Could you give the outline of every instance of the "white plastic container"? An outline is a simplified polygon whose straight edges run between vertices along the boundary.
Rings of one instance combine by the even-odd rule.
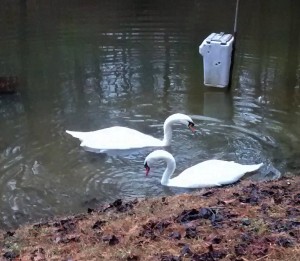
[[[204,72],[204,85],[208,86],[219,87],[223,88],[227,86],[229,82],[229,78],[231,62],[232,47],[234,38],[231,34],[217,33],[212,33],[205,39],[199,47],[199,53],[203,56]]]

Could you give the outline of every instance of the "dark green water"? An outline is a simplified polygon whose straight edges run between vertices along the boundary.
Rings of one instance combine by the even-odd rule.
[[[17,75],[21,81],[17,95],[0,95],[0,228],[14,227],[21,223],[60,214],[82,211],[96,203],[102,203],[120,198],[167,195],[188,191],[180,189],[166,188],[159,184],[164,165],[159,163],[148,179],[144,175],[143,160],[149,151],[141,151],[135,155],[115,156],[91,154],[80,149],[77,141],[64,133],[66,129],[88,131],[116,125],[128,126],[157,137],[163,137],[162,125],[166,117],[175,112],[182,112],[193,116],[198,129],[202,130],[207,135],[194,135],[180,126],[175,126],[172,147],[166,148],[175,156],[177,163],[177,173],[190,166],[206,159],[214,158],[237,161],[243,163],[264,162],[264,167],[253,178],[260,179],[272,178],[273,173],[299,170],[300,98],[299,82],[300,78],[300,5],[298,1],[240,0],[235,58],[231,89],[225,90],[204,87],[202,58],[199,54],[198,47],[211,32],[233,32],[235,1],[210,0],[196,1],[129,1],[12,1],[4,0],[0,10],[0,75]]]

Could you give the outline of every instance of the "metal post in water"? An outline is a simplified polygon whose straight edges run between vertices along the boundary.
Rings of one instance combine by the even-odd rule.
[[[234,37],[237,31],[237,20],[238,14],[239,0],[237,0],[236,3],[235,15],[234,26]]]
[[[229,83],[228,85],[230,89],[232,82],[232,76],[234,61],[236,41],[237,41],[237,26],[238,14],[239,4],[239,0],[236,0],[235,16],[234,23],[233,32],[234,40],[232,48],[231,62],[229,79]]]

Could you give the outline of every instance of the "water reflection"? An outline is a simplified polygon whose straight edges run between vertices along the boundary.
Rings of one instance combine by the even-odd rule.
[[[232,98],[230,94],[227,89],[225,90],[216,90],[213,88],[208,88],[208,90],[205,90],[204,94],[203,107],[203,115],[214,118],[225,120],[230,120],[232,117],[233,112],[232,109]]]
[[[235,1],[154,1],[148,2],[111,0],[66,2],[56,1],[6,1],[0,11],[0,74],[11,74],[20,75],[21,83],[18,94],[10,96],[0,96],[0,208],[0,227],[12,227],[24,222],[58,214],[85,210],[87,206],[114,200],[119,197],[128,198],[174,194],[189,190],[167,188],[160,186],[160,179],[165,166],[157,165],[149,178],[145,178],[143,166],[144,157],[151,151],[138,151],[123,155],[116,153],[100,155],[84,152],[78,142],[64,133],[66,129],[89,131],[117,125],[127,126],[157,137],[163,137],[162,125],[166,117],[173,113],[180,112],[192,115],[200,132],[195,136],[183,127],[175,127],[172,146],[165,148],[174,155],[178,166],[177,173],[203,160],[214,158],[237,161],[243,163],[265,162],[265,166],[255,175],[257,179],[271,178],[281,172],[299,168],[299,107],[300,64],[299,57],[299,4],[295,1],[242,1],[240,8],[235,63],[231,88],[227,90],[213,90],[203,86],[202,59],[198,52],[198,46],[207,35],[214,31],[230,32],[233,24]],[[223,11],[212,18],[211,14],[217,9]],[[254,15],[249,17],[249,10],[255,10]]]

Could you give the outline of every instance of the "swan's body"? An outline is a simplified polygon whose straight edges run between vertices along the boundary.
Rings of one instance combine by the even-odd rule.
[[[172,125],[175,123],[180,123],[184,124],[190,128],[193,129],[194,124],[192,120],[189,116],[182,114],[178,113],[170,116],[165,120],[164,125],[164,136],[163,140],[158,139],[146,134],[140,132],[136,130],[132,129],[126,127],[116,126],[95,131],[87,132],[65,131],[74,137],[79,139],[81,142],[80,146],[84,147],[87,150],[95,152],[103,152],[109,150],[121,150],[141,148],[150,147],[162,147],[170,145],[172,137]]]
[[[174,158],[169,152],[162,150],[156,150],[148,155],[145,160],[144,165],[146,169],[146,176],[150,169],[149,165],[155,161],[161,159],[165,160],[167,163],[167,167],[163,175],[161,180],[161,184],[167,186],[189,188],[198,188],[219,186],[233,183],[237,181],[248,172],[252,172],[257,170],[264,164],[244,165],[232,161],[214,160],[208,160],[197,164],[185,170],[177,176],[171,179],[170,178],[174,172],[176,167],[176,163]]]

